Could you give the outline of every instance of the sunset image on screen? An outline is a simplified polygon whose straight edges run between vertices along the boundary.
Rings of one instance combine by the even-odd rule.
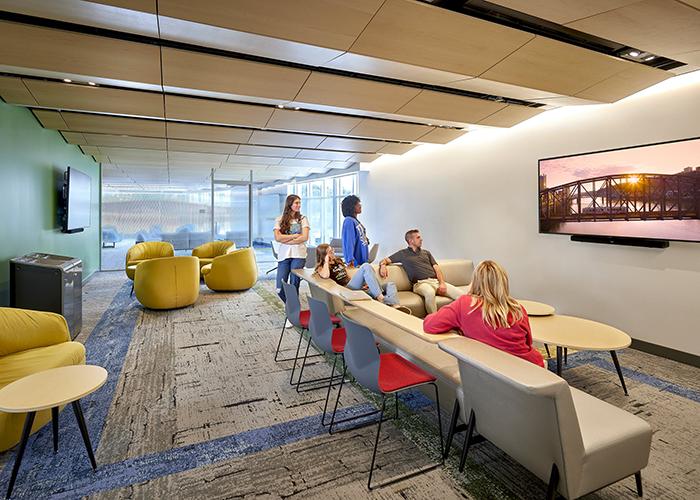
[[[539,160],[539,212],[540,232],[585,235],[619,236],[673,240],[700,241],[700,138],[682,141],[550,159]]]

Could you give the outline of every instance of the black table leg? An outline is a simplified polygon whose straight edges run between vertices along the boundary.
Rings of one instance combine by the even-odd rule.
[[[627,391],[625,383],[621,369],[616,353],[613,349],[610,352],[622,386],[625,395],[628,395],[628,391]]]
[[[562,370],[562,347],[557,345],[556,350],[556,358],[557,356],[556,365],[556,372],[558,376],[561,376]]]
[[[16,479],[17,475],[26,447],[33,423],[35,418],[36,412],[29,412],[26,416],[22,434],[20,443],[15,460],[6,496],[7,500],[10,498]]]
[[[75,415],[80,429],[87,452],[93,469],[96,469],[96,463],[91,444],[87,428],[85,422],[81,407],[78,401],[74,401],[72,404]]]
[[[55,407],[51,409],[52,418],[53,440],[53,445],[55,454],[58,450],[58,444],[59,440],[58,436],[59,414],[59,407]]]

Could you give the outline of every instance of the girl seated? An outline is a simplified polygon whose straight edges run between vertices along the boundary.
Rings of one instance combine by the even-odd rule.
[[[348,273],[346,265],[341,258],[335,256],[333,248],[329,245],[324,243],[318,246],[316,250],[317,265],[315,271],[323,278],[329,278],[339,284],[353,290],[357,290],[366,289],[370,296],[375,299],[388,305],[394,306],[399,304],[397,288],[393,282],[388,282],[383,288],[374,270],[369,263],[365,263],[360,266],[351,279]]]
[[[425,333],[443,333],[453,329],[459,329],[464,336],[477,340],[541,366],[544,367],[544,361],[540,353],[532,347],[531,329],[526,311],[516,300],[509,296],[508,278],[504,269],[494,261],[482,261],[475,270],[470,292],[438,310],[424,319],[423,325]]]

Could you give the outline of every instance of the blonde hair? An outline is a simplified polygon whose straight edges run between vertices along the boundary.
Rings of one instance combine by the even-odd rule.
[[[477,298],[477,305],[482,305],[482,317],[485,323],[495,329],[500,327],[505,328],[520,321],[523,317],[523,313],[521,305],[509,295],[509,286],[507,272],[497,263],[491,260],[481,261],[475,270],[471,286],[471,295]]]

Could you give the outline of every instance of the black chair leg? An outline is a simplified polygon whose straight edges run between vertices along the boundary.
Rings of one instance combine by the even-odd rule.
[[[323,411],[322,416],[322,424],[323,426],[327,425],[325,421],[326,414],[332,386],[333,379],[338,358],[338,353],[334,357],[334,362],[332,367],[332,371],[329,379],[329,383]]]
[[[643,497],[643,493],[642,480],[641,471],[639,471],[634,474],[635,476],[637,493],[638,497]]]
[[[277,348],[276,351],[274,361],[277,362],[282,360],[278,360],[278,357],[281,346],[282,341],[286,326],[286,316],[285,318],[280,335]]]
[[[340,396],[345,379],[347,371],[347,367],[345,364],[342,377],[335,403],[331,419],[329,426],[329,434],[332,434],[332,431],[339,402]]]
[[[16,456],[6,496],[8,500],[11,496],[12,492],[20,466],[31,430],[35,418],[36,412],[29,412],[26,416],[20,443]]]
[[[296,391],[299,392],[304,370],[308,355],[309,350],[311,343],[311,337],[309,336],[308,340],[307,345],[303,359],[299,374],[299,377],[296,384]]]
[[[476,419],[475,414],[473,410],[471,410],[469,418],[467,430],[461,456],[460,458],[459,471],[463,472],[466,462],[468,452],[471,442],[476,423],[475,424]]]
[[[51,408],[52,420],[53,439],[53,443],[54,453],[58,452],[58,447],[59,439],[58,435],[59,417],[59,407],[55,407]]]
[[[566,346],[564,349],[564,364],[568,364],[568,349]]]
[[[448,457],[452,442],[456,429],[458,421],[459,416],[460,408],[458,400],[455,400],[452,413],[450,424],[446,441],[446,444],[443,456],[444,460]]]
[[[290,385],[294,385],[293,378],[294,380],[294,375],[296,370],[297,362],[299,358],[300,350],[303,339],[303,329],[301,333],[300,331],[300,336],[299,341],[297,347],[295,356],[293,360],[294,361],[293,366],[291,373],[290,380]]]
[[[618,359],[615,351],[610,351],[616,370],[618,375],[625,395],[628,395],[628,393],[624,379]]]
[[[89,436],[87,428],[79,401],[74,401],[72,404],[73,408],[81,433],[93,470],[97,468],[97,467]]]
[[[436,403],[436,411],[438,423],[440,439],[440,451],[441,463],[444,463],[446,451],[446,448],[444,448],[444,443],[442,423],[440,402],[439,397],[439,393],[438,388],[436,383],[432,383],[435,391]]]
[[[132,284],[130,293],[130,297],[133,296],[134,290],[134,283],[132,280]]]
[[[544,344],[544,346],[546,350],[548,357],[549,358],[551,358],[551,354],[549,348],[547,344]]]
[[[556,464],[553,464],[551,470],[550,477],[547,489],[546,498],[548,500],[555,500],[557,495],[557,488],[559,480],[559,473]]]
[[[374,445],[372,459],[369,474],[368,483],[368,489],[371,490],[372,488],[371,483],[378,445],[383,418],[386,405],[386,396],[382,394],[382,406],[378,423],[377,432]]]

